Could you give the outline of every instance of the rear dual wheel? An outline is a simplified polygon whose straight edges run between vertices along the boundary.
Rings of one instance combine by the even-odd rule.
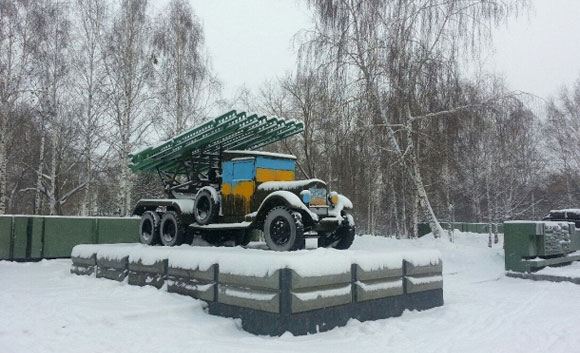
[[[139,232],[140,242],[147,245],[154,245],[160,242],[159,236],[159,232],[160,218],[159,214],[153,211],[147,211],[143,213],[141,218]]]
[[[161,243],[166,246],[174,246],[183,244],[186,233],[186,227],[176,212],[170,211],[163,213],[161,217],[155,211],[147,211],[141,216],[140,229],[140,242],[147,245],[153,245]]]

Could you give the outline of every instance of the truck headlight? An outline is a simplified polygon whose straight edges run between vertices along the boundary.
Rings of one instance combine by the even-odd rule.
[[[332,191],[329,195],[328,198],[330,202],[333,206],[338,204],[339,200],[339,196],[337,192]]]
[[[309,204],[311,200],[312,196],[310,191],[308,190],[304,190],[300,193],[303,203],[305,204]]]

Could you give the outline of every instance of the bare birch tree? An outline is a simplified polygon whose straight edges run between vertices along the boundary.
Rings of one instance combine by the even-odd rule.
[[[8,165],[7,146],[9,137],[8,132],[9,119],[13,119],[16,113],[15,108],[17,103],[22,97],[25,91],[30,69],[32,32],[30,26],[33,17],[32,12],[33,4],[25,1],[0,1],[0,8],[0,214],[4,214],[7,208],[8,196],[7,191]]]
[[[210,71],[209,60],[204,50],[204,37],[202,27],[188,2],[184,0],[171,0],[164,10],[157,16],[153,38],[153,53],[156,97],[161,111],[158,127],[166,132],[164,138],[170,137],[182,132],[193,124],[201,122],[199,118],[205,116],[211,104],[219,85]]]
[[[41,133],[39,164],[37,171],[36,196],[35,209],[37,214],[40,210],[40,198],[43,193],[48,198],[49,213],[55,215],[58,211],[59,204],[58,175],[59,155],[57,151],[59,144],[63,142],[62,138],[63,126],[70,123],[70,116],[65,115],[69,98],[65,89],[70,68],[70,56],[68,50],[70,43],[70,24],[68,8],[68,4],[64,2],[47,0],[39,3],[36,10],[32,29],[37,37],[34,47],[34,64],[37,78],[34,87],[40,117]],[[46,135],[50,140],[50,165],[45,166]]]
[[[430,100],[426,98],[439,82],[452,80],[457,77],[457,64],[460,57],[477,53],[479,46],[490,38],[490,27],[504,20],[524,2],[518,1],[508,3],[501,1],[456,0],[443,2],[432,0],[415,1],[311,0],[310,3],[316,12],[318,20],[316,29],[306,47],[306,59],[322,65],[331,65],[360,83],[363,96],[369,107],[370,125],[382,130],[384,137],[373,140],[399,157],[413,184],[419,202],[435,236],[440,236],[442,231],[428,196],[418,159],[416,133],[422,121],[446,116],[465,109],[449,104],[434,111]]]
[[[95,151],[100,145],[102,141],[102,119],[105,107],[102,87],[105,83],[105,75],[103,46],[106,22],[108,14],[106,2],[99,0],[76,0],[75,7],[75,13],[77,21],[75,27],[77,34],[72,53],[75,78],[75,93],[82,109],[78,119],[83,142],[83,152],[84,166],[83,177],[86,183],[80,209],[81,215],[95,214],[96,205],[96,194],[92,187],[92,182],[94,178],[95,160]]]
[[[128,215],[132,206],[131,192],[133,176],[128,167],[129,161],[128,157],[141,137],[150,125],[148,104],[151,98],[147,89],[147,83],[152,74],[151,60],[147,43],[151,30],[151,25],[146,13],[147,2],[138,0],[123,0],[106,38],[105,56],[105,67],[107,71],[106,91],[110,129],[109,142],[118,155],[119,178],[118,207],[121,215]]]

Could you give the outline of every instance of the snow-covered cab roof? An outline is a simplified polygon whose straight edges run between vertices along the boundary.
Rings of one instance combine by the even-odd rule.
[[[294,155],[277,153],[268,152],[262,151],[240,150],[228,150],[223,152],[226,159],[240,158],[247,157],[252,157],[259,156],[280,159],[287,159],[296,160],[296,157]]]

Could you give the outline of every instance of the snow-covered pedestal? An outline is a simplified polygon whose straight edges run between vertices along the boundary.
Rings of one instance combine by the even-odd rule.
[[[580,261],[577,261],[565,266],[546,267],[536,272],[525,273],[509,271],[506,274],[507,276],[517,278],[529,279],[537,281],[566,282],[571,282],[580,285]],[[580,257],[580,252],[577,252],[576,256]]]
[[[396,253],[355,250],[341,251],[330,249],[321,249],[282,253],[256,249],[199,247],[183,246],[171,248],[146,246],[139,244],[115,244],[111,245],[77,245],[72,252],[72,273],[100,276],[120,281],[128,276],[128,283],[141,286],[149,285],[209,302],[209,314],[241,319],[243,328],[248,332],[265,335],[280,335],[287,331],[297,335],[325,331],[338,326],[343,326],[352,318],[362,321],[399,316],[406,310],[423,310],[443,305],[442,261],[438,252],[423,250]]]

